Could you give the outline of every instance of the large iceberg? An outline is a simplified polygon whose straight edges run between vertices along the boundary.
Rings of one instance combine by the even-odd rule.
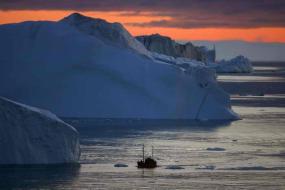
[[[80,155],[79,136],[77,131],[72,127],[62,121],[53,114],[48,111],[25,105],[0,97],[0,148],[1,152],[0,161],[0,165],[36,164],[63,164],[76,163],[79,159]]]
[[[125,30],[123,26],[117,23],[109,23],[100,19],[95,19],[75,13],[57,22],[25,22],[17,24],[9,24],[0,26],[0,95],[31,105],[48,109],[60,116],[71,117],[123,118],[168,119],[235,119],[239,117],[231,110],[230,97],[218,86],[215,76],[215,71],[200,64],[193,63],[185,69],[175,64],[178,59],[174,59],[174,64],[168,62],[163,59],[159,60],[140,43]]]

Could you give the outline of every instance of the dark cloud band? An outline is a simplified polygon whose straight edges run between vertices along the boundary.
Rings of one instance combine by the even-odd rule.
[[[116,0],[60,0],[62,1],[54,0],[0,0],[0,10],[63,10],[86,11],[129,11],[128,16],[135,16],[149,12],[148,16],[157,16],[157,15],[170,17],[169,20],[154,21],[146,23],[127,23],[130,25],[142,27],[156,26],[160,27],[191,28],[223,27],[236,28],[275,27],[284,27],[285,23],[285,0],[174,0],[135,0],[124,0],[120,1]]]

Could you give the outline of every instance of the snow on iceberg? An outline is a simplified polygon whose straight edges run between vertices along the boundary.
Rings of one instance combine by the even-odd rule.
[[[152,52],[151,56],[155,62],[171,64],[175,65],[181,68],[186,69],[194,67],[204,67],[207,65],[203,62],[186,58],[182,57],[177,57],[177,58],[170,56],[153,52]]]
[[[213,63],[209,64],[209,67],[213,68],[219,73],[248,73],[253,72],[253,68],[251,63],[250,60],[243,56],[238,56],[230,60],[223,60],[216,63]]]
[[[158,60],[124,29],[122,25],[109,23],[100,19],[95,19],[78,14],[73,14],[58,22],[25,22],[17,24],[0,25],[0,95],[31,105],[48,109],[60,116],[71,117],[123,118],[166,119],[236,119],[239,117],[231,110],[230,97],[217,84],[214,71],[202,65],[193,63],[187,70],[163,60]]]
[[[0,148],[1,152],[0,161],[0,165],[41,164],[60,164],[75,163],[79,160],[80,154],[79,139],[77,131],[72,127],[62,121],[53,114],[47,111],[14,102],[5,98],[0,97]]]
[[[72,26],[73,26],[81,32],[94,37],[103,41],[106,43],[109,43],[116,46],[121,47],[129,48],[135,50],[135,51],[147,56],[150,57],[150,52],[146,50],[146,48],[138,41],[119,23],[109,23],[102,19],[94,19],[90,17],[84,16],[78,13],[74,13],[66,17],[59,22],[66,23],[67,23]]]

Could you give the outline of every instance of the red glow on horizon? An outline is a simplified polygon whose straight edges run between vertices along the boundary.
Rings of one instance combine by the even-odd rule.
[[[280,27],[278,28],[257,28],[247,29],[225,28],[207,28],[199,29],[201,28],[191,29],[170,28],[148,27],[137,27],[125,25],[126,28],[130,31],[132,35],[144,35],[157,33],[168,36],[176,40],[186,40],[190,41],[195,40],[206,40],[210,41],[229,40],[240,40],[252,42],[272,42],[285,43],[285,28]],[[57,21],[70,14],[75,11],[48,11],[42,10],[38,11],[30,10],[24,11],[0,11],[0,24],[13,23],[26,21],[30,20],[37,21],[42,20],[46,20]],[[93,17],[101,18],[111,22],[131,23],[134,22],[145,22],[164,19],[169,19],[165,16],[145,16],[135,15],[133,16],[121,15],[122,12],[94,12],[88,11],[86,12],[81,12],[82,14]]]

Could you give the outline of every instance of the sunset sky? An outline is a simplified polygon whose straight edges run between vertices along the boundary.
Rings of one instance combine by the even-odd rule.
[[[176,0],[121,0],[106,0],[102,1],[96,0],[64,0],[60,1],[54,0],[0,0],[0,24],[19,22],[29,20],[51,20],[56,21],[74,12],[79,12],[88,16],[106,19],[108,22],[121,22],[134,35],[150,34],[157,33],[169,36],[176,40],[183,41],[203,40],[210,41],[239,40],[247,42],[285,43],[285,0]]]
[[[0,24],[4,23],[19,22],[27,20],[58,20],[74,11],[80,12],[89,16],[102,18],[112,22],[120,22],[124,24],[131,33],[135,35],[157,33],[170,36],[175,39],[180,40],[238,40],[264,42],[285,42],[285,0],[249,0],[245,1],[241,0],[166,0],[161,1],[151,0],[127,0],[123,1],[113,0],[95,1],[97,0],[65,0],[61,1],[51,0],[0,0]]]

